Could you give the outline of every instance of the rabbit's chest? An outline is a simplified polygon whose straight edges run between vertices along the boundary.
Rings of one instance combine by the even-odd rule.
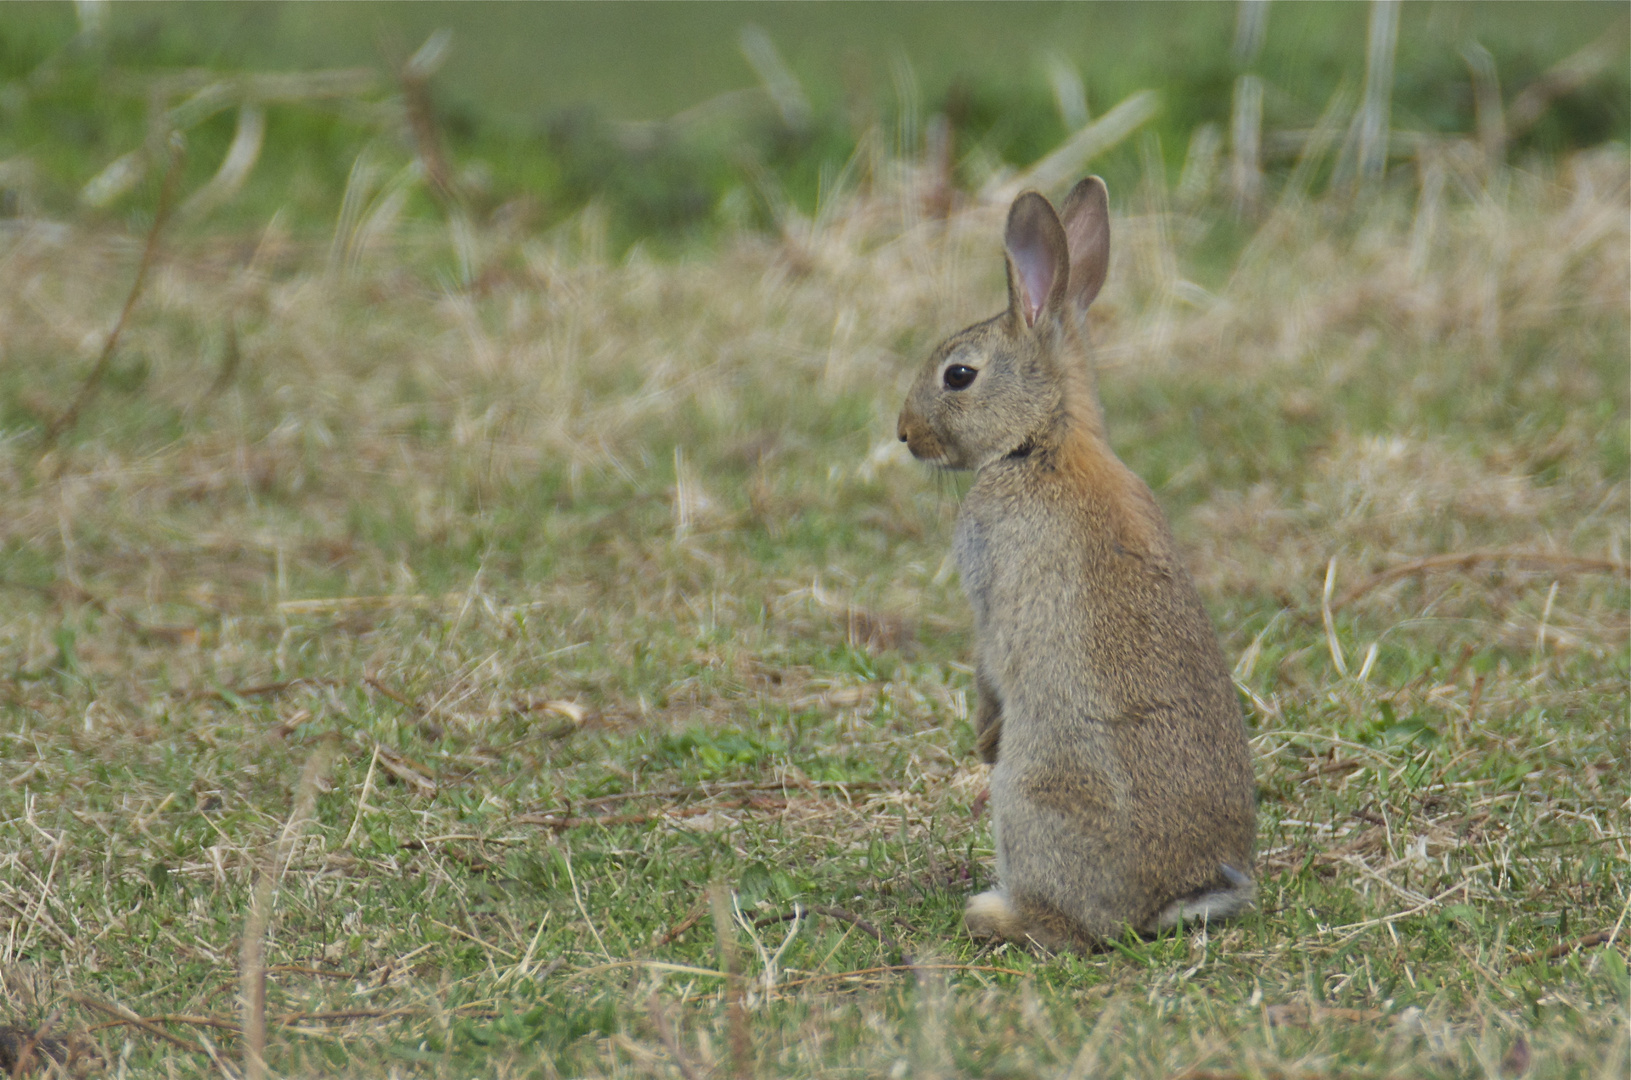
[[[1066,532],[1034,512],[1027,513],[1002,505],[965,505],[954,534],[953,550],[964,589],[973,611],[977,633],[989,647],[1035,620],[1059,626],[1061,602],[1073,593],[1081,555],[1060,542]]]
[[[957,564],[963,589],[972,607],[977,627],[985,621],[990,589],[989,546],[986,530],[969,513],[959,515],[953,538],[953,554]]]

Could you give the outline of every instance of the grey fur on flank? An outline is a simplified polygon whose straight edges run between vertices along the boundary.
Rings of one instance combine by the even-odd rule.
[[[1109,263],[1109,212],[1104,182],[1089,176],[1074,187],[1060,212],[1034,190],[1020,194],[1010,209],[1005,232],[1009,301],[1006,311],[949,337],[935,349],[906,398],[897,431],[917,459],[976,473],[957,520],[954,551],[976,624],[977,748],[991,769],[990,798],[999,885],[970,899],[964,918],[971,934],[1032,943],[1052,950],[1093,948],[1129,929],[1148,934],[1183,922],[1227,918],[1251,905],[1256,789],[1240,706],[1216,634],[1149,488],[1116,457],[1107,439],[1084,332],[1085,312],[1104,282]]]

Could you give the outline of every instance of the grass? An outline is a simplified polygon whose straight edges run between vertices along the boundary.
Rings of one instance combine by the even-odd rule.
[[[607,256],[605,215],[590,209],[547,232],[480,224],[463,242],[469,279],[449,275],[448,233],[424,221],[386,222],[347,264],[275,221],[251,233],[183,232],[168,239],[96,397],[46,454],[42,434],[79,391],[137,271],[141,240],[103,223],[7,223],[0,237],[0,596],[0,1050],[45,1024],[78,1069],[121,1075],[257,1075],[253,1037],[238,1034],[264,976],[265,1064],[273,1075],[705,1076],[1612,1077],[1627,1068],[1627,421],[1628,160],[1612,146],[1527,170],[1494,169],[1450,146],[1436,189],[1402,171],[1369,198],[1285,196],[1244,223],[1210,200],[1180,206],[1158,166],[1115,193],[1116,265],[1095,313],[1103,395],[1115,445],[1165,505],[1237,670],[1261,781],[1260,909],[1237,923],[1069,958],[976,948],[960,930],[962,901],[992,875],[969,719],[968,616],[946,557],[962,479],[929,476],[894,442],[894,411],[932,341],[1000,304],[999,205],[924,218],[917,175],[904,166],[684,260]],[[1409,561],[1469,552],[1495,555],[1389,576]]]

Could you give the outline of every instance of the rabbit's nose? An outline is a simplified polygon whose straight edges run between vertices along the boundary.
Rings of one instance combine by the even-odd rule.
[[[903,416],[897,423],[897,435],[900,442],[904,443],[908,441],[908,436]]]

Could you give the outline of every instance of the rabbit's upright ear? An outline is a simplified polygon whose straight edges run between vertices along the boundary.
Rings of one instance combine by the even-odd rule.
[[[1070,269],[1070,250],[1064,230],[1051,204],[1036,191],[1028,191],[1021,194],[1011,206],[1005,232],[1011,316],[1028,327],[1034,325],[1043,311],[1057,311],[1062,304],[1069,285]]]
[[[1069,251],[1069,294],[1076,307],[1084,309],[1092,303],[1106,279],[1109,257],[1109,222],[1107,188],[1098,176],[1089,176],[1080,181],[1067,196],[1061,216]]]

